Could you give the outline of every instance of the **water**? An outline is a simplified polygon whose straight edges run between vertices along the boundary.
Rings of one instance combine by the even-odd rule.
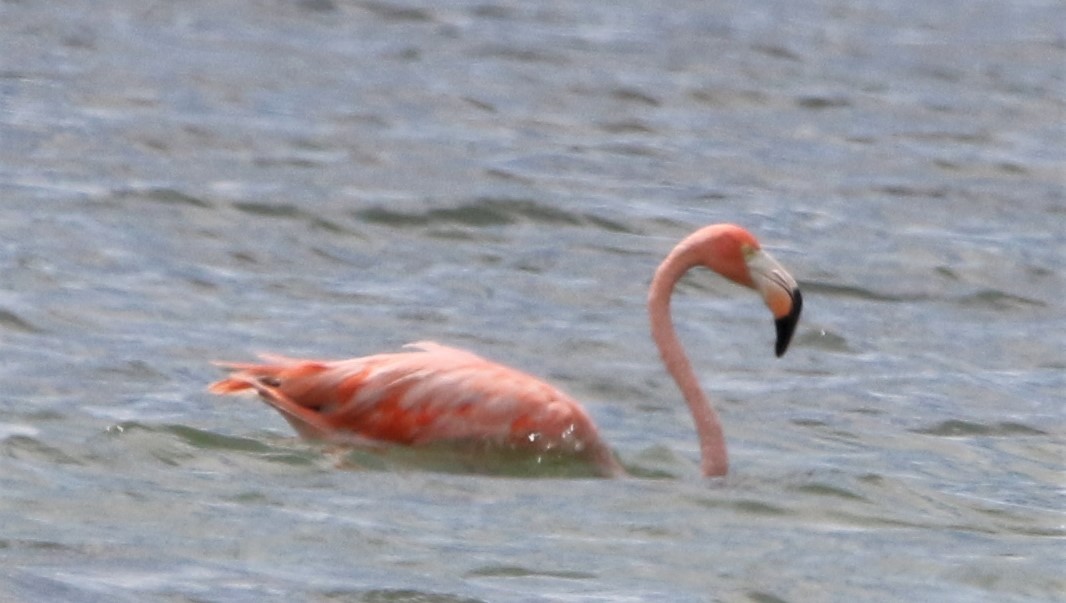
[[[1,4],[0,18],[0,601],[1051,601],[1065,598],[1064,438],[1064,223],[1066,12],[1057,2],[810,2],[546,3],[305,0],[301,2]],[[614,480],[483,474],[407,453],[344,453],[299,441],[280,417],[253,399],[217,399],[203,390],[218,374],[209,359],[249,359],[257,350],[327,358],[373,353],[426,337],[470,349],[545,377],[582,399],[625,464],[642,478]],[[772,357],[773,323],[753,295],[708,276],[689,277],[674,302],[681,334],[724,419],[734,470],[726,480],[701,480],[692,426],[648,339],[643,303],[651,271],[674,242],[701,224],[730,220],[750,227],[802,283],[806,311],[789,355]]]

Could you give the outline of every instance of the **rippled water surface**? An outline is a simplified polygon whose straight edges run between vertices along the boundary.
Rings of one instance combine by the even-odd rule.
[[[260,2],[76,3],[0,2],[0,584],[2,601],[997,601],[1054,601],[1066,598],[1064,503],[1066,270],[1066,135],[1066,11],[1060,2],[589,2],[268,0]],[[634,479],[573,478],[574,468],[504,462],[503,475],[488,475],[470,459],[404,451],[345,452],[298,440],[280,417],[254,399],[218,399],[204,389],[218,374],[209,359],[247,359],[260,350],[318,357],[366,355],[422,338],[461,346],[543,376],[582,399]],[[726,480],[701,480],[692,425],[647,336],[643,297],[654,267],[675,241],[700,225],[723,220],[746,224],[800,280],[807,304],[792,350],[775,360],[771,319],[754,295],[705,275],[688,277],[674,302],[681,335],[723,416],[734,465]]]

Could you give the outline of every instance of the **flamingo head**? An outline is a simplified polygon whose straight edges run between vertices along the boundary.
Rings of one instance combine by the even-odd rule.
[[[802,295],[795,280],[769,253],[762,249],[757,240],[751,233],[742,227],[730,224],[720,224],[707,227],[701,232],[702,246],[702,263],[727,278],[759,292],[775,318],[776,334],[775,354],[779,357],[785,353],[795,330],[802,308]]]

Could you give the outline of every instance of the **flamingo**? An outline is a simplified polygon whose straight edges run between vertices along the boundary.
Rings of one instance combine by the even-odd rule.
[[[457,348],[424,341],[405,345],[406,351],[329,361],[262,355],[263,363],[218,362],[232,373],[208,387],[216,395],[252,391],[277,410],[304,438],[346,443],[385,443],[414,446],[443,443],[485,443],[536,454],[556,452],[579,457],[605,476],[621,476],[627,472],[600,436],[588,412],[568,394],[536,377]],[[803,301],[796,281],[765,251],[750,232],[734,224],[716,224],[701,228],[679,242],[654,272],[648,299],[651,333],[667,371],[675,380],[692,415],[700,445],[702,475],[722,476],[728,473],[728,456],[720,419],[701,388],[675,332],[670,311],[670,299],[676,283],[692,267],[703,266],[736,283],[758,291],[776,321],[776,356],[784,355],[799,318]]]

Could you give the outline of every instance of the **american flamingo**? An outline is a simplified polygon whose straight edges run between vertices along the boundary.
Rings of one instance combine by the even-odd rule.
[[[624,475],[625,470],[602,439],[586,410],[575,400],[550,384],[512,368],[485,359],[470,352],[429,342],[418,342],[406,346],[410,350],[328,362],[263,355],[264,363],[217,363],[233,373],[210,386],[210,392],[224,395],[252,389],[283,415],[299,434],[307,438],[346,442],[383,442],[415,446],[436,443],[487,443],[532,453],[560,452],[584,458],[606,476]],[[674,330],[669,304],[675,284],[691,267],[704,266],[732,281],[758,291],[776,320],[776,356],[785,353],[800,315],[802,298],[796,282],[760,245],[751,233],[736,225],[718,224],[703,227],[681,241],[658,267],[651,284],[648,301],[652,337],[669,372],[677,384],[693,416],[701,451],[701,472],[707,476],[723,476],[729,471],[726,446],[719,418],[703,392]]]

